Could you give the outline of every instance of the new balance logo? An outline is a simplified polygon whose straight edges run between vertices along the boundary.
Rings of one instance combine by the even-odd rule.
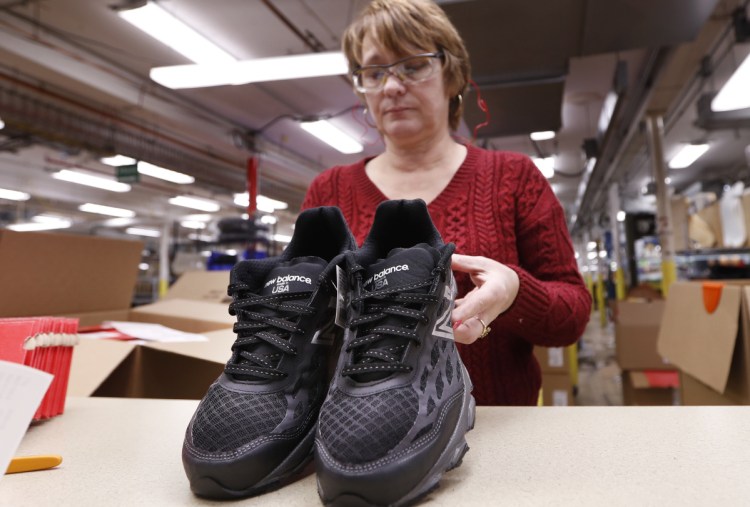
[[[275,284],[272,290],[272,293],[278,293],[289,292],[289,282],[297,282],[312,285],[312,281],[311,278],[299,275],[284,275],[268,280],[264,286],[267,287]]]
[[[375,274],[364,282],[364,286],[366,287],[374,283],[374,290],[380,289],[389,284],[386,276],[395,272],[408,271],[410,267],[406,264],[401,265],[396,265],[386,268],[379,272]]]

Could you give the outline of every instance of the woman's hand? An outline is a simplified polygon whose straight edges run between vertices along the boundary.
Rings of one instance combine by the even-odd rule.
[[[475,287],[461,299],[457,299],[452,314],[455,340],[460,343],[471,344],[481,337],[484,329],[483,323],[489,327],[494,319],[509,308],[516,298],[519,288],[519,279],[517,273],[503,264],[485,257],[453,254],[452,259],[452,270],[468,273]]]

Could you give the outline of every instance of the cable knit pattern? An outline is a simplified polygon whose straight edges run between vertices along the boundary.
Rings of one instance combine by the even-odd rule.
[[[540,368],[532,354],[533,345],[550,346],[569,346],[580,337],[589,318],[591,299],[578,272],[562,209],[544,177],[525,155],[503,152],[493,152],[468,145],[467,157],[448,185],[427,207],[444,240],[456,244],[458,253],[485,256],[504,263],[517,272],[520,282],[519,293],[512,306],[492,323],[490,336],[469,346],[457,345],[474,384],[474,394],[478,403],[486,405],[535,405],[541,382]],[[334,167],[320,174],[313,182],[303,203],[303,209],[318,206],[339,206],[360,246],[369,232],[377,205],[387,199],[366,174],[364,160],[352,165]],[[462,273],[455,273],[460,297],[473,288],[470,278]]]

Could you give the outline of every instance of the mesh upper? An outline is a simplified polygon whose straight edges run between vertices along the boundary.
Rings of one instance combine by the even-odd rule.
[[[234,450],[271,431],[282,421],[287,408],[287,403],[283,393],[266,394],[240,393],[229,391],[215,383],[209,390],[200,405],[193,423],[192,432],[194,447],[209,452],[225,452]]]
[[[385,455],[403,439],[412,427],[417,416],[419,403],[417,394],[409,387],[382,392],[365,397],[351,397],[337,390],[329,400],[319,419],[320,434],[326,447],[334,458],[344,463],[359,464],[375,460]]]

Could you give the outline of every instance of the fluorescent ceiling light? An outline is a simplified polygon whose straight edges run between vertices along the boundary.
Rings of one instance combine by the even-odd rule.
[[[236,62],[214,62],[197,65],[183,65],[151,68],[150,75],[152,80],[168,88],[177,89],[229,85],[240,85],[252,83],[340,75],[348,74],[348,63],[342,52],[323,52],[317,53],[255,59]]]
[[[43,214],[32,216],[31,221],[33,222],[40,223],[44,223],[48,224],[68,221],[68,219],[57,215]]]
[[[709,144],[685,144],[680,150],[670,161],[668,165],[673,169],[680,169],[689,167],[709,149]]]
[[[53,178],[64,181],[93,187],[115,192],[127,192],[131,190],[131,186],[129,184],[118,182],[112,179],[100,176],[97,176],[81,172],[64,169],[51,175]]]
[[[261,203],[265,206],[274,208],[274,210],[283,210],[288,208],[288,203],[281,201],[273,199],[267,197],[259,194],[256,198],[256,204],[261,204]]]
[[[750,54],[745,59],[711,102],[711,109],[718,112],[750,108],[750,77]]]
[[[587,244],[587,249],[588,251],[595,250],[597,246],[597,243],[594,241],[589,241]]]
[[[136,222],[131,218],[114,218],[105,220],[102,224],[107,227],[116,227],[118,228],[128,226]]]
[[[141,236],[152,237],[160,237],[162,233],[158,230],[145,228],[133,227],[129,227],[124,231],[128,234]]]
[[[139,265],[139,269],[143,271],[147,271],[149,268],[149,264],[147,263],[140,263]]]
[[[301,122],[300,125],[302,129],[344,154],[351,154],[363,152],[363,147],[364,146],[326,120],[319,120],[311,122]]]
[[[176,51],[195,63],[206,64],[221,62],[236,62],[235,58],[225,51],[217,46],[155,3],[149,1],[144,6],[132,9],[117,10],[119,16],[133,25]]]
[[[182,217],[183,220],[188,221],[208,222],[212,220],[213,216],[209,214],[189,214],[191,215],[186,215]]]
[[[603,104],[598,123],[598,133],[603,136],[606,131],[607,131],[616,107],[618,99],[618,95],[614,91],[610,91],[607,95]]]
[[[0,130],[4,129],[5,127],[5,123],[2,119],[1,117],[0,120]]]
[[[180,222],[180,226],[191,229],[202,229],[206,226],[205,222],[197,221],[185,220]]]
[[[616,218],[618,222],[624,222],[626,218],[626,212],[621,210],[617,212]]]
[[[167,169],[145,162],[138,162],[138,172],[141,174],[179,184],[189,184],[194,183],[195,177]]]
[[[549,179],[553,177],[555,173],[554,170],[554,157],[548,157],[544,158],[534,158],[532,159],[535,164],[546,178]]]
[[[136,164],[136,160],[133,158],[124,156],[119,154],[114,156],[101,158],[100,161],[104,164],[116,167],[118,166],[131,165]]]
[[[215,212],[220,210],[220,206],[217,202],[205,199],[189,196],[178,196],[169,199],[169,203],[178,206],[180,206],[207,212]]]
[[[260,218],[261,223],[265,224],[272,225],[277,223],[277,218],[273,216],[269,215],[264,215]]]
[[[272,213],[277,210],[288,209],[288,203],[266,197],[262,195],[256,195],[256,208],[260,211],[267,213]],[[249,196],[248,191],[244,193],[240,193],[234,194],[234,203],[239,206],[246,208],[249,204]]]
[[[539,132],[534,132],[530,134],[530,138],[534,141],[542,141],[546,140],[553,139],[556,135],[554,131],[543,131]]]
[[[287,243],[291,242],[292,237],[288,235],[278,234],[274,234],[272,238],[274,241],[282,243]]]
[[[598,253],[594,251],[595,252],[588,252],[587,257],[590,261],[591,260],[597,259],[598,255]]]
[[[79,210],[85,212],[124,218],[131,218],[135,216],[135,212],[131,210],[120,208],[96,204],[90,203],[85,203],[78,207]]]
[[[15,224],[7,226],[8,229],[19,232],[40,231],[70,228],[72,224],[70,220],[56,220],[54,221],[50,221],[23,223]]]
[[[25,201],[30,199],[30,194],[23,192],[7,189],[0,188],[0,199],[4,199],[18,201]]]

